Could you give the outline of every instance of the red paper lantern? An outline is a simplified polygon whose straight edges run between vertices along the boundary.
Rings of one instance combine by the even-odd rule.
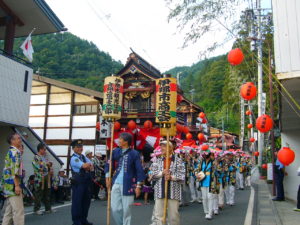
[[[253,113],[249,110],[247,110],[245,114],[249,116]]]
[[[180,103],[183,99],[182,95],[179,95],[178,93],[177,98],[177,102]]]
[[[151,129],[153,127],[153,123],[149,120],[146,120],[144,123],[144,128],[149,129]]]
[[[190,140],[191,138],[192,140],[192,136],[193,137],[191,133],[187,133],[186,135],[186,139]]]
[[[197,135],[199,141],[205,141],[206,140],[204,134],[202,133],[198,133],[198,137]]]
[[[97,122],[96,125],[96,130],[99,131],[100,131],[100,122]]]
[[[243,62],[244,57],[243,53],[240,48],[236,48],[234,49],[233,49],[229,52],[228,57],[228,61],[231,65],[236,66],[234,65],[238,65]]]
[[[136,129],[136,125],[135,121],[131,120],[128,122],[128,127],[131,131],[132,130]]]
[[[255,138],[252,137],[248,140],[252,143],[254,143],[256,141]]]
[[[251,82],[246,82],[248,83],[243,84],[240,89],[240,93],[241,97],[245,99],[246,100],[251,100],[256,97],[257,90],[255,85]]]
[[[199,115],[199,117],[203,119],[204,117],[205,119],[205,115],[206,116],[204,112],[200,112]]]
[[[188,134],[190,131],[188,127],[186,126],[183,127],[183,132],[186,134]]]
[[[264,133],[270,131],[273,127],[273,121],[270,116],[269,116],[265,114],[257,118],[256,123],[256,127],[260,132]]]
[[[253,128],[253,124],[248,124],[247,127],[249,129]]]
[[[114,121],[114,130],[116,131],[120,130],[121,126],[120,122],[116,121],[115,123]]]
[[[176,126],[177,133],[178,132],[180,133],[183,132],[183,126],[181,124],[177,123]]]
[[[257,150],[255,153],[254,151],[254,156],[258,157],[259,156],[259,152]]]
[[[268,165],[267,167],[267,164],[262,164],[261,168],[262,166],[262,169],[267,169]]]
[[[209,149],[209,146],[207,145],[202,145],[201,148],[201,150],[205,151]]]
[[[203,118],[202,120],[202,124],[206,124],[207,122],[206,118]]]
[[[294,160],[295,158],[295,154],[293,150],[288,147],[284,147],[278,152],[277,156],[278,160],[285,166],[287,166],[291,164]]]

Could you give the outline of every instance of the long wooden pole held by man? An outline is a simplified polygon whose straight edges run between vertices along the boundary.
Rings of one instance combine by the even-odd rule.
[[[166,178],[165,180],[165,187],[164,194],[165,192],[164,205],[164,209],[163,220],[163,224],[166,224],[167,213],[168,203],[168,188],[169,182]],[[170,137],[170,131],[168,127],[166,128],[167,130],[167,149],[165,163],[166,161],[166,168],[164,169],[169,170],[170,168],[170,143],[169,145]]]
[[[177,121],[176,115],[177,93],[177,85],[176,78],[172,78],[171,75],[167,74],[162,78],[156,80],[156,122],[160,124],[160,130],[161,136],[165,136],[167,140],[166,166],[165,170],[170,168],[170,148],[169,144],[170,138],[170,128],[172,132],[172,125],[176,124],[176,119]],[[167,179],[165,179],[164,201],[164,205],[163,224],[167,223],[166,222],[168,203],[168,183],[169,183]]]
[[[113,183],[112,182],[112,154],[113,150],[114,136],[114,120],[112,121],[111,130],[111,138],[110,149],[109,166],[109,178],[108,176],[109,184]],[[108,194],[107,205],[107,225],[110,225],[110,218],[111,200],[111,188],[108,188],[107,190]]]
[[[108,180],[109,184],[108,193],[107,216],[107,225],[110,225],[110,220],[111,198],[111,193],[112,171],[112,157],[114,138],[114,121],[115,121],[121,118],[121,114],[123,97],[123,84],[124,82],[122,78],[118,77],[111,75],[113,76],[106,77],[104,81],[104,86],[103,91],[104,95],[103,100],[102,114],[103,118],[112,121],[111,134],[110,152],[109,165],[109,175]]]

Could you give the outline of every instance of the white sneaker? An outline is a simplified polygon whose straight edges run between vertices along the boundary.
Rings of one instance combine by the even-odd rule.
[[[33,213],[36,215],[43,215],[43,212],[40,210],[36,211]]]
[[[202,204],[202,200],[198,200],[196,201],[200,204]]]
[[[206,214],[205,219],[210,220],[212,219],[212,216],[210,214]]]
[[[214,210],[214,215],[218,215],[219,214],[218,210]]]
[[[194,199],[190,201],[190,203],[194,203],[196,200],[195,201]]]

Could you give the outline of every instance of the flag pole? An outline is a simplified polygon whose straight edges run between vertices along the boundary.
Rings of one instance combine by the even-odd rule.
[[[108,181],[109,179],[110,188],[106,191],[108,192],[107,207],[107,225],[110,225],[111,205],[111,192],[112,178],[111,180],[112,174],[112,154],[113,150],[114,134],[114,119],[112,119],[111,134],[110,152],[109,165],[109,176]]]
[[[166,224],[167,213],[168,203],[168,180],[165,179],[165,187],[164,194],[165,192],[164,206],[163,223],[164,224]],[[166,148],[167,146],[166,159],[166,169],[169,169],[170,167],[170,147],[169,142],[170,138],[169,127],[167,127],[167,144]]]

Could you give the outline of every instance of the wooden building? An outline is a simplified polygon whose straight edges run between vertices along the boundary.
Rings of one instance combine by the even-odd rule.
[[[151,120],[155,125],[155,107],[156,101],[155,90],[156,86],[155,83],[156,79],[161,78],[162,76],[161,72],[145,60],[135,52],[132,52],[127,60],[126,65],[116,74],[124,79],[124,85],[123,106],[122,117],[120,121],[123,126],[125,126],[129,120],[134,120],[138,126],[142,126],[145,120]],[[179,101],[177,101],[177,122],[183,125],[186,125],[190,127],[191,132],[199,132],[199,127],[196,126],[198,114],[204,110],[199,106],[186,99],[182,90],[178,88]]]
[[[59,81],[36,75],[33,75],[30,110],[29,123],[31,127],[49,146],[58,157],[64,162],[65,168],[69,165],[68,158],[72,154],[71,149],[69,146],[72,140],[77,139],[83,139],[84,145],[84,151],[90,150],[94,153],[95,146],[99,140],[99,132],[96,131],[96,124],[99,120],[100,104],[102,104],[103,94],[99,92],[73,85]]]
[[[63,24],[47,4],[44,0],[0,0],[0,41],[3,42],[3,49],[0,49],[0,150],[0,177],[2,174],[5,156],[9,148],[7,141],[7,136],[13,133],[17,132],[22,139],[24,146],[23,160],[26,173],[26,177],[24,181],[33,173],[33,168],[31,163],[34,156],[37,152],[36,147],[39,143],[43,142],[28,125],[28,118],[29,114],[33,69],[32,64],[13,55],[14,49],[14,39],[27,36],[32,29],[36,28],[34,35],[46,34],[64,31],[66,30]],[[56,174],[61,167],[62,162],[51,150],[47,145],[47,156],[48,160],[53,162],[53,168]]]

